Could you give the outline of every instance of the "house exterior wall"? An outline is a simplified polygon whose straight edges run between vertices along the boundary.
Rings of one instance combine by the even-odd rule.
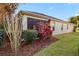
[[[67,33],[68,31],[67,27],[67,23],[63,23],[63,33]]]
[[[54,30],[52,34],[53,35],[61,34],[71,32],[73,31],[73,27],[74,25],[70,23],[67,23],[59,21],[51,21],[50,26],[51,24],[51,27],[52,31],[54,26]],[[27,26],[27,21],[28,17],[33,18],[39,20],[43,20],[47,21],[47,19],[40,18],[31,16],[23,15],[23,19],[22,17],[23,21],[22,24],[23,22],[23,30],[27,30],[28,29]],[[63,30],[62,28],[63,25]]]
[[[74,28],[74,25],[69,23],[68,26],[68,32],[72,32]]]
[[[54,32],[53,33],[54,35],[59,34],[63,33],[62,32],[61,27],[62,27],[62,23],[60,22],[55,22],[54,26],[55,28]]]
[[[52,22],[51,27],[53,27],[54,27],[53,35],[61,34],[71,32],[73,32],[74,25],[70,23],[66,23],[62,22],[52,21],[51,24]],[[63,30],[62,28],[63,26]],[[53,28],[52,28],[52,29],[53,29]]]
[[[40,18],[31,16],[27,16],[26,14],[27,18],[33,18],[38,20],[42,20],[46,21],[48,19]]]
[[[35,17],[24,15],[22,17],[23,22],[22,20],[23,30],[27,30],[28,28],[28,23],[27,25],[28,21],[27,22],[28,19],[29,18],[33,18],[38,20],[42,20],[46,21],[46,19]]]
[[[22,22],[23,30],[27,30],[27,16],[25,15],[23,15],[22,18],[23,21]]]
[[[51,30],[53,30],[54,25],[54,21],[52,21],[50,22]]]

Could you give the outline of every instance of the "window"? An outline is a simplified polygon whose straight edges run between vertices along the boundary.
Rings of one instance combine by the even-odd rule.
[[[68,29],[68,23],[67,25],[67,31]]]
[[[52,28],[54,32],[55,30],[55,20],[54,23],[53,27]]]
[[[53,31],[55,31],[55,26],[53,26]]]
[[[61,30],[63,30],[63,25],[62,23]]]

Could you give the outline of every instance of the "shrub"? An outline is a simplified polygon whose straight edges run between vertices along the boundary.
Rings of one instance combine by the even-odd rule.
[[[4,40],[5,34],[5,33],[4,29],[3,24],[0,23],[0,47],[2,45]]]
[[[4,31],[0,31],[0,47],[3,43],[5,38],[5,32]]]
[[[77,27],[76,30],[76,32],[79,32],[79,27]]]
[[[36,30],[25,30],[27,31],[23,31],[22,36],[22,38],[26,41],[30,43],[38,38],[38,34]]]
[[[77,25],[76,27],[75,25],[73,31],[76,32]]]
[[[3,24],[0,24],[0,32],[2,30],[3,32],[4,28]]]

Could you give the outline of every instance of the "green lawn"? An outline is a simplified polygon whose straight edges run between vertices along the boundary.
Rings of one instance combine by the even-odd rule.
[[[79,54],[79,33],[73,33],[75,32],[71,33],[63,34],[60,35],[54,36],[60,40],[56,42],[51,44],[51,45],[44,49],[35,54],[36,57],[36,55],[39,56],[78,56]]]

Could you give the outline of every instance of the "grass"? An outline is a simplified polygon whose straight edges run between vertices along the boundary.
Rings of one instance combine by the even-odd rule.
[[[55,36],[55,37],[59,39],[59,41],[58,41],[54,43],[53,43],[46,48],[40,51],[33,55],[38,56],[78,56],[79,54],[79,33],[74,32],[72,33],[68,33]]]

